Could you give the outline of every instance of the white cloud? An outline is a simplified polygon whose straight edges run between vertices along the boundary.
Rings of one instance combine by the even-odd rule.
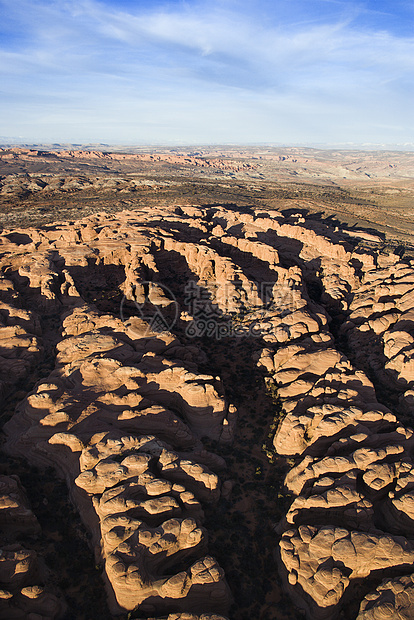
[[[336,136],[335,142],[346,136],[353,141],[361,140],[398,141],[404,132],[408,141],[414,139],[410,102],[413,96],[414,38],[404,37],[382,30],[363,29],[351,15],[358,15],[358,6],[351,3],[325,2],[341,9],[334,19],[307,19],[301,1],[295,3],[303,11],[294,16],[271,11],[262,0],[249,12],[250,4],[240,2],[185,3],[161,9],[154,8],[154,3],[132,13],[93,0],[64,2],[44,0],[35,4],[24,0],[15,0],[13,4],[0,0],[7,15],[5,44],[0,52],[1,90],[8,94],[3,107],[0,135],[22,134],[30,118],[31,134],[39,139],[48,132],[48,139],[89,140],[88,130],[100,134],[103,141],[119,141],[144,135],[146,140],[175,139],[181,134],[186,141],[286,141],[311,141]],[[17,42],[6,34],[20,30]],[[276,9],[290,3],[275,2]]]

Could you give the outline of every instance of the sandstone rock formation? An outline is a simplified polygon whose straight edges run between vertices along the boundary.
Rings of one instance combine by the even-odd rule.
[[[30,507],[25,493],[18,476],[3,476],[0,480],[0,618],[8,619],[38,618],[54,620],[63,617],[66,610],[66,605],[62,598],[48,587],[43,585],[47,579],[48,570],[35,551],[27,549],[18,540],[27,536],[32,536],[40,533],[40,526]]]
[[[25,379],[36,362],[40,358],[41,346],[38,338],[40,331],[39,321],[31,311],[19,308],[18,294],[12,283],[3,273],[0,282],[0,394],[3,398],[9,393],[12,386],[16,386],[21,380]]]
[[[13,538],[23,533],[36,534],[40,533],[40,527],[38,522],[29,505],[29,503],[19,479],[17,475],[11,476],[0,476],[0,532],[5,536]]]
[[[295,301],[306,315],[314,317],[313,323],[302,319],[301,326],[307,325],[307,331],[288,333],[282,346],[264,348],[258,361],[271,376],[282,404],[282,416],[273,442],[277,453],[297,458],[284,483],[295,498],[278,528],[281,534],[280,557],[293,598],[299,601],[310,618],[334,618],[353,596],[347,591],[353,580],[373,574],[394,574],[407,569],[411,561],[404,553],[412,554],[412,542],[398,535],[412,536],[410,478],[412,470],[413,433],[399,424],[394,414],[378,401],[374,386],[363,371],[367,367],[360,359],[373,361],[372,351],[377,341],[368,337],[364,340],[349,339],[349,348],[359,370],[337,349],[327,321],[303,293],[301,301]],[[348,287],[333,294],[325,286],[323,299],[330,312],[349,310],[350,324],[344,324],[352,332],[352,318],[358,316],[353,306],[358,303],[358,279],[354,269],[353,277],[345,276]],[[335,271],[346,274],[356,263],[356,256],[339,249],[324,250],[320,261],[325,273],[328,259],[347,262],[343,268],[338,263]],[[396,265],[393,270],[401,269],[401,295],[411,290],[412,266]],[[409,376],[413,353],[409,348],[409,336],[404,349],[407,355],[398,367]],[[376,289],[373,269],[368,269],[366,275],[370,292]],[[372,316],[372,307],[361,297],[361,315]],[[299,258],[312,257],[316,242],[312,247],[299,253]],[[389,290],[393,305],[398,305],[398,292]],[[389,361],[385,366],[391,370],[393,359],[388,348]],[[375,294],[381,299],[380,287]],[[390,262],[397,257],[387,257]]]
[[[356,289],[350,309],[349,317],[342,329],[348,339],[350,348],[354,353],[355,361],[368,372],[374,375],[378,382],[399,394],[399,400],[394,403],[395,407],[403,413],[412,411],[413,400],[414,376],[414,272],[412,266],[398,262],[397,256],[390,256],[387,261],[381,260],[376,269],[368,270],[362,279],[361,286]]]
[[[41,465],[52,464],[60,469],[68,481],[72,496],[93,536],[98,561],[103,561],[113,611],[138,608],[147,613],[181,609],[184,598],[187,610],[226,609],[229,597],[222,571],[212,558],[199,556],[206,550],[205,532],[199,526],[202,519],[202,510],[197,498],[208,502],[217,500],[220,492],[218,477],[203,464],[181,455],[174,450],[194,448],[196,460],[200,443],[194,432],[218,435],[226,407],[207,377],[200,378],[175,361],[156,354],[150,343],[156,341],[155,349],[168,355],[168,342],[157,342],[157,334],[145,334],[144,342],[136,339],[138,327],[134,326],[134,342],[128,336],[128,325],[103,317],[75,306],[74,314],[70,313],[62,325],[66,338],[59,343],[56,368],[19,407],[19,411],[5,427],[9,437],[8,450]],[[174,573],[173,565],[188,561],[188,570]],[[89,330],[82,333],[82,322],[89,321]],[[203,419],[208,416],[210,425]]]
[[[62,338],[57,344],[56,367],[19,406],[19,411],[4,427],[8,437],[7,450],[40,465],[55,465],[66,477],[72,496],[92,534],[97,560],[103,562],[112,612],[138,608],[144,613],[161,613],[171,611],[218,611],[227,609],[230,597],[221,568],[206,554],[206,534],[201,525],[203,513],[199,501],[215,502],[220,494],[220,479],[208,467],[217,467],[217,458],[203,450],[199,437],[228,438],[227,404],[218,378],[197,374],[198,348],[183,348],[178,339],[169,334],[153,332],[148,322],[135,317],[125,322],[100,312],[85,304],[79,291],[91,282],[85,270],[92,255],[103,266],[101,280],[107,271],[117,284],[119,266],[127,265],[131,271],[124,284],[126,292],[132,279],[135,288],[137,273],[130,268],[135,262],[139,270],[152,237],[143,238],[144,247],[137,245],[138,237],[120,244],[108,239],[107,228],[92,229],[86,225],[85,237],[89,240],[73,252],[67,244],[67,234],[80,238],[78,232],[59,227],[49,233],[33,231],[26,253],[10,252],[12,277],[30,300],[35,298],[44,318],[60,312],[65,318],[62,324]],[[150,295],[151,308],[164,303],[163,295]],[[3,236],[5,250],[13,242]],[[185,562],[187,570],[173,569]]]
[[[397,620],[404,620],[414,616],[414,609],[413,574],[395,579],[384,580],[375,591],[367,595],[362,602],[359,615],[357,620],[370,620],[386,618],[394,618]]]
[[[146,616],[211,620],[227,613],[232,599],[222,569],[208,551],[208,534],[203,524],[203,506],[219,501],[225,461],[204,448],[203,441],[231,443],[237,430],[237,412],[219,376],[202,372],[209,346],[223,338],[246,338],[254,342],[254,359],[280,400],[274,446],[276,454],[293,459],[284,484],[293,498],[274,534],[281,574],[294,603],[313,620],[336,619],[355,597],[362,579],[369,577],[376,590],[361,602],[361,618],[374,617],[392,604],[410,609],[414,535],[413,433],[397,416],[411,414],[414,394],[412,313],[414,262],[382,253],[372,234],[370,251],[325,222],[298,214],[258,210],[242,213],[219,207],[138,208],[115,215],[95,214],[78,221],[48,225],[38,229],[4,230],[0,236],[4,327],[4,390],[24,379],[46,350],[50,367],[21,402],[5,427],[7,451],[41,467],[52,465],[66,478],[71,498],[90,533],[97,563],[101,563],[112,614],[135,610]],[[11,380],[6,368],[17,367]]]

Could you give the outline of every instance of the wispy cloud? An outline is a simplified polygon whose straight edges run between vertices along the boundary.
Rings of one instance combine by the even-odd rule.
[[[391,31],[376,23],[367,5],[333,0],[283,1],[260,0],[256,3],[227,0],[142,4],[87,0],[41,0],[35,3],[25,0],[1,1],[3,33],[0,46],[0,90],[3,94],[1,135],[26,134],[28,139],[129,141],[150,140],[215,141],[342,141],[414,141],[411,107],[413,94],[414,38]],[[367,10],[373,23],[366,23]]]

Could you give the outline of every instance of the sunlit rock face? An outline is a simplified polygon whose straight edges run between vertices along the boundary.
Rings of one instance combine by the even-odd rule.
[[[147,615],[174,612],[226,612],[232,599],[222,569],[208,553],[208,536],[203,526],[203,502],[218,502],[221,486],[217,472],[225,463],[202,447],[201,436],[230,441],[232,432],[228,419],[229,407],[219,378],[200,374],[196,366],[201,354],[196,346],[184,347],[171,332],[152,330],[150,323],[134,315],[127,320],[103,313],[81,296],[111,282],[133,307],[140,293],[140,272],[154,263],[150,248],[159,238],[126,235],[121,225],[118,241],[112,238],[119,221],[108,228],[100,226],[100,218],[79,225],[79,232],[64,226],[51,227],[50,231],[30,231],[33,238],[19,254],[6,236],[2,240],[13,263],[8,269],[12,280],[6,281],[8,298],[27,299],[44,322],[57,320],[57,329],[38,335],[56,340],[54,369],[30,391],[6,426],[8,451],[40,466],[53,465],[65,476],[72,498],[92,536],[97,562],[102,563],[111,612],[138,609]],[[9,311],[5,302],[3,313],[24,325],[12,333],[11,350],[26,376],[41,346],[32,332],[39,332],[38,323],[27,311]],[[174,310],[175,301],[167,298],[155,281],[149,288],[148,305]]]
[[[89,531],[98,566],[102,566],[111,614],[138,611],[144,616],[172,620],[218,620],[227,615],[233,599],[221,567],[210,553],[202,507],[218,502],[223,490],[224,460],[204,447],[206,441],[231,444],[237,431],[237,412],[219,375],[202,373],[209,351],[221,337],[248,338],[255,342],[254,361],[276,390],[281,410],[273,443],[276,454],[293,460],[284,484],[293,498],[274,534],[274,544],[282,578],[294,604],[312,620],[340,618],[352,600],[361,618],[375,618],[379,610],[411,604],[410,568],[414,559],[414,514],[413,433],[399,416],[411,414],[414,395],[412,307],[414,264],[373,248],[369,249],[320,220],[273,211],[242,213],[220,207],[142,208],[113,215],[101,213],[76,221],[20,231],[4,231],[0,237],[2,279],[0,291],[0,338],[5,338],[0,353],[1,390],[22,389],[41,359],[45,368],[4,427],[7,452],[38,466],[53,466],[67,480],[70,496]],[[368,577],[374,585],[372,594],[360,593],[359,583]]]
[[[369,270],[364,276],[360,285],[356,290],[350,309],[349,319],[343,326],[343,331],[347,338],[356,362],[374,376],[376,380],[395,392],[400,396],[395,408],[403,413],[409,413],[413,410],[414,370],[414,270],[407,264],[383,259],[375,270]]]
[[[414,616],[414,595],[413,584],[414,574],[410,574],[398,578],[385,580],[377,587],[375,591],[370,593],[363,599],[357,620],[371,620],[391,618],[398,620],[402,620],[410,618]]]
[[[0,617],[13,619],[42,617],[53,620],[63,618],[67,610],[65,602],[58,589],[50,583],[50,572],[43,559],[31,548],[27,549],[27,544],[20,541],[28,538],[32,540],[40,535],[41,528],[37,519],[31,509],[27,496],[18,476],[14,475],[8,476],[0,475]]]
[[[145,351],[135,349],[120,320],[118,325],[88,332],[67,337],[57,344],[56,369],[19,405],[19,410],[7,425],[8,450],[40,465],[53,464],[66,476],[72,496],[93,536],[98,563],[103,561],[112,611],[139,608],[146,613],[182,608],[184,599],[186,609],[225,609],[230,599],[223,572],[214,560],[207,555],[206,533],[200,525],[203,515],[200,501],[215,502],[220,496],[219,477],[197,459],[199,452],[208,463],[209,458],[197,436],[201,433],[219,437],[226,412],[226,403],[213,387],[214,379],[191,372],[177,360],[160,355],[165,343],[157,344],[158,354],[151,350],[151,340],[157,340],[155,333],[145,344]],[[185,563],[189,569],[175,573],[174,566]],[[68,315],[69,332],[75,325],[73,314]],[[76,314],[81,321],[85,315],[77,307]]]
[[[325,287],[319,300],[333,317],[337,311],[343,316],[341,350],[338,346],[329,325],[301,291],[302,301],[297,303],[306,318],[299,321],[301,332],[293,330],[278,347],[270,341],[258,357],[258,362],[272,378],[281,402],[281,418],[273,441],[277,453],[296,459],[284,483],[294,498],[285,517],[278,525],[280,566],[293,599],[309,618],[334,619],[348,609],[357,585],[362,578],[404,574],[410,566],[413,547],[413,434],[378,397],[386,392],[388,402],[396,405],[396,412],[413,413],[411,402],[413,352],[410,317],[414,287],[414,272],[412,263],[401,263],[397,256],[328,253],[325,249],[323,261],[330,255],[336,262],[336,278],[321,279],[322,285],[337,283],[342,273],[348,285],[330,292]],[[380,590],[377,604],[363,603],[360,617],[398,617],[399,602]],[[345,275],[355,264],[368,266],[362,274]],[[317,246],[310,237],[311,251]]]

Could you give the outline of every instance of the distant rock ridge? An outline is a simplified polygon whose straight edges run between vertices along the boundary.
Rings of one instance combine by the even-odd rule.
[[[320,149],[300,147],[228,148],[212,147],[195,149],[177,148],[140,149],[140,152],[125,152],[132,149],[101,150],[95,147],[88,148],[80,146],[76,148],[25,147],[14,146],[0,148],[0,162],[53,162],[53,160],[83,162],[117,163],[136,164],[161,164],[194,169],[201,169],[234,173],[243,173],[276,171],[280,177],[310,180],[355,180],[368,181],[372,179],[413,179],[413,162],[414,156],[412,151],[384,150],[365,151],[361,149]]]
[[[155,163],[156,162],[162,162],[174,165],[179,165],[220,169],[234,171],[255,169],[258,166],[247,162],[240,161],[236,163],[229,162],[222,158],[218,158],[210,159],[206,157],[199,157],[188,154],[184,155],[178,155],[166,153],[145,153],[141,154],[123,153],[116,153],[103,151],[89,150],[73,150],[51,151],[14,147],[10,149],[4,149],[0,148],[0,159],[7,160],[17,159],[23,161],[35,158],[39,160],[62,159],[116,161],[125,161],[138,163],[143,162]]]
[[[237,428],[237,409],[228,401],[222,379],[199,371],[205,359],[193,335],[210,337],[211,347],[225,330],[256,340],[255,361],[277,389],[282,411],[274,439],[276,453],[295,460],[284,482],[293,499],[274,536],[281,573],[294,603],[313,620],[335,620],[352,603],[354,615],[369,619],[387,608],[396,617],[398,605],[412,606],[412,564],[414,559],[413,464],[414,435],[397,417],[412,414],[414,336],[411,313],[414,290],[414,263],[376,249],[366,250],[327,223],[277,211],[243,213],[219,207],[184,207],[144,208],[112,215],[101,213],[70,223],[57,223],[37,229],[4,230],[0,236],[0,343],[0,369],[4,393],[21,384],[53,342],[55,346],[50,370],[22,400],[5,428],[7,451],[39,466],[54,466],[65,478],[73,501],[90,533],[97,562],[102,564],[111,613],[139,610],[143,615],[184,620],[215,620],[228,613],[232,598],[222,569],[208,552],[208,534],[203,525],[203,505],[219,501],[225,461],[204,448],[203,438],[230,443]],[[374,584],[371,594],[360,594],[359,585],[368,576]],[[389,402],[382,403],[378,385]],[[165,322],[157,332],[156,318]]]

